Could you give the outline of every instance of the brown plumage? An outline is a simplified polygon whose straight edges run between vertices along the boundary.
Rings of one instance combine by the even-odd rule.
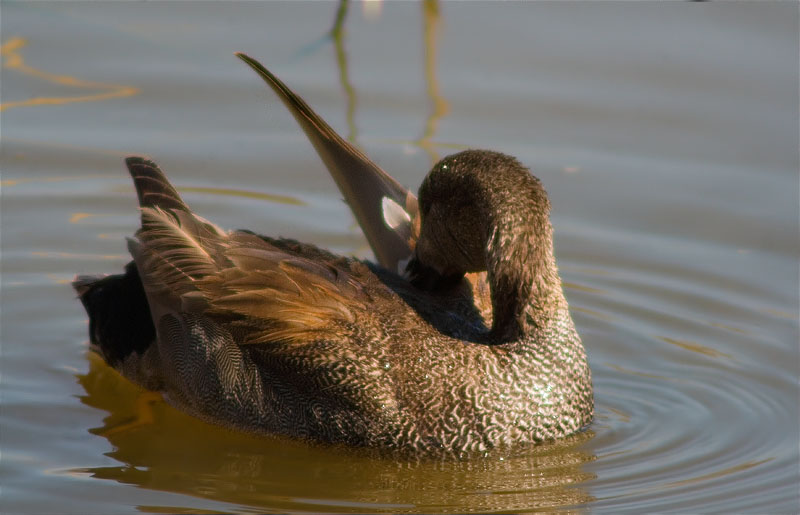
[[[338,135],[297,96],[253,59],[240,55],[279,94],[314,143],[357,216],[381,264],[337,256],[314,246],[243,231],[225,231],[191,212],[154,162],[134,156],[126,160],[141,204],[141,228],[128,243],[133,260],[125,274],[101,278],[79,277],[74,284],[89,314],[91,346],[126,377],[148,389],[160,391],[176,407],[214,423],[252,432],[288,435],[318,441],[423,452],[431,451],[466,452],[560,437],[581,429],[591,421],[593,410],[590,371],[564,297],[553,254],[548,200],[540,182],[514,158],[491,151],[464,151],[436,163],[421,186],[419,201]]]

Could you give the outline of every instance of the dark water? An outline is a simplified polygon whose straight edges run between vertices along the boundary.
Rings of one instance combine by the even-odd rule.
[[[2,3],[2,380],[0,420],[0,511],[5,513],[406,512],[530,511],[560,507],[597,512],[798,512],[798,6],[790,2],[717,3],[351,4],[342,12],[340,29],[331,35],[339,3]],[[261,60],[405,185],[415,189],[435,158],[466,147],[490,148],[516,155],[542,179],[553,200],[557,255],[578,328],[586,343],[595,379],[597,419],[588,432],[562,442],[463,462],[413,462],[237,434],[206,425],[146,397],[87,352],[86,316],[67,284],[75,273],[117,272],[126,260],[124,239],[137,225],[134,194],[121,162],[127,154],[144,153],[159,161],[197,212],[225,227],[245,227],[316,243],[340,252],[367,257],[369,251],[332,182],[295,123],[257,77],[231,54],[242,50]],[[142,411],[151,419],[128,425]]]

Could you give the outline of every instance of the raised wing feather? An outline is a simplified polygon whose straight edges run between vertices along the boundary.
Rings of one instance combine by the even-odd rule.
[[[295,93],[256,60],[242,53],[235,54],[250,66],[278,96],[294,117],[307,136],[331,174],[355,216],[380,264],[388,270],[402,273],[415,245],[419,230],[418,205],[416,197],[359,150],[341,137]],[[401,219],[387,220],[384,206],[387,198],[407,215]]]

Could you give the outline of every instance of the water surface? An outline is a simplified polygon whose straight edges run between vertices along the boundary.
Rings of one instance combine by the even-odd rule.
[[[798,510],[798,9],[794,3],[407,4],[265,3],[2,3],[2,311],[1,510],[26,513],[517,512],[566,507],[596,512],[794,512]],[[146,396],[87,352],[86,315],[67,284],[75,273],[114,273],[127,261],[124,238],[137,228],[136,199],[121,161],[126,154],[148,154],[159,162],[197,212],[225,227],[243,227],[311,242],[347,254],[369,257],[369,250],[332,181],[290,115],[233,52],[242,50],[259,59],[307,99],[316,110],[404,184],[415,189],[435,159],[466,147],[490,148],[516,155],[541,178],[552,198],[557,255],[577,326],[587,346],[596,390],[596,421],[588,431],[557,443],[462,461],[412,461],[239,434],[204,424]],[[135,426],[137,412],[150,417]]]

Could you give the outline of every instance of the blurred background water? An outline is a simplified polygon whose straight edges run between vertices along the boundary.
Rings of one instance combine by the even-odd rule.
[[[519,512],[563,508],[605,513],[661,511],[795,513],[798,507],[798,6],[792,2],[682,3],[428,3],[12,2],[2,3],[2,313],[0,511],[7,513]],[[234,433],[199,422],[142,393],[88,353],[86,316],[67,283],[75,273],[116,273],[127,260],[124,240],[137,226],[135,196],[121,161],[126,154],[146,154],[157,160],[197,212],[221,225],[298,238],[347,254],[369,257],[367,245],[323,166],[286,110],[232,52],[241,50],[261,60],[330,122],[405,185],[415,190],[436,158],[472,146],[515,154],[541,178],[552,197],[556,250],[574,317],[588,349],[596,390],[596,421],[588,431],[561,442],[467,461],[407,461]],[[146,407],[151,419],[141,426],[125,426]]]

